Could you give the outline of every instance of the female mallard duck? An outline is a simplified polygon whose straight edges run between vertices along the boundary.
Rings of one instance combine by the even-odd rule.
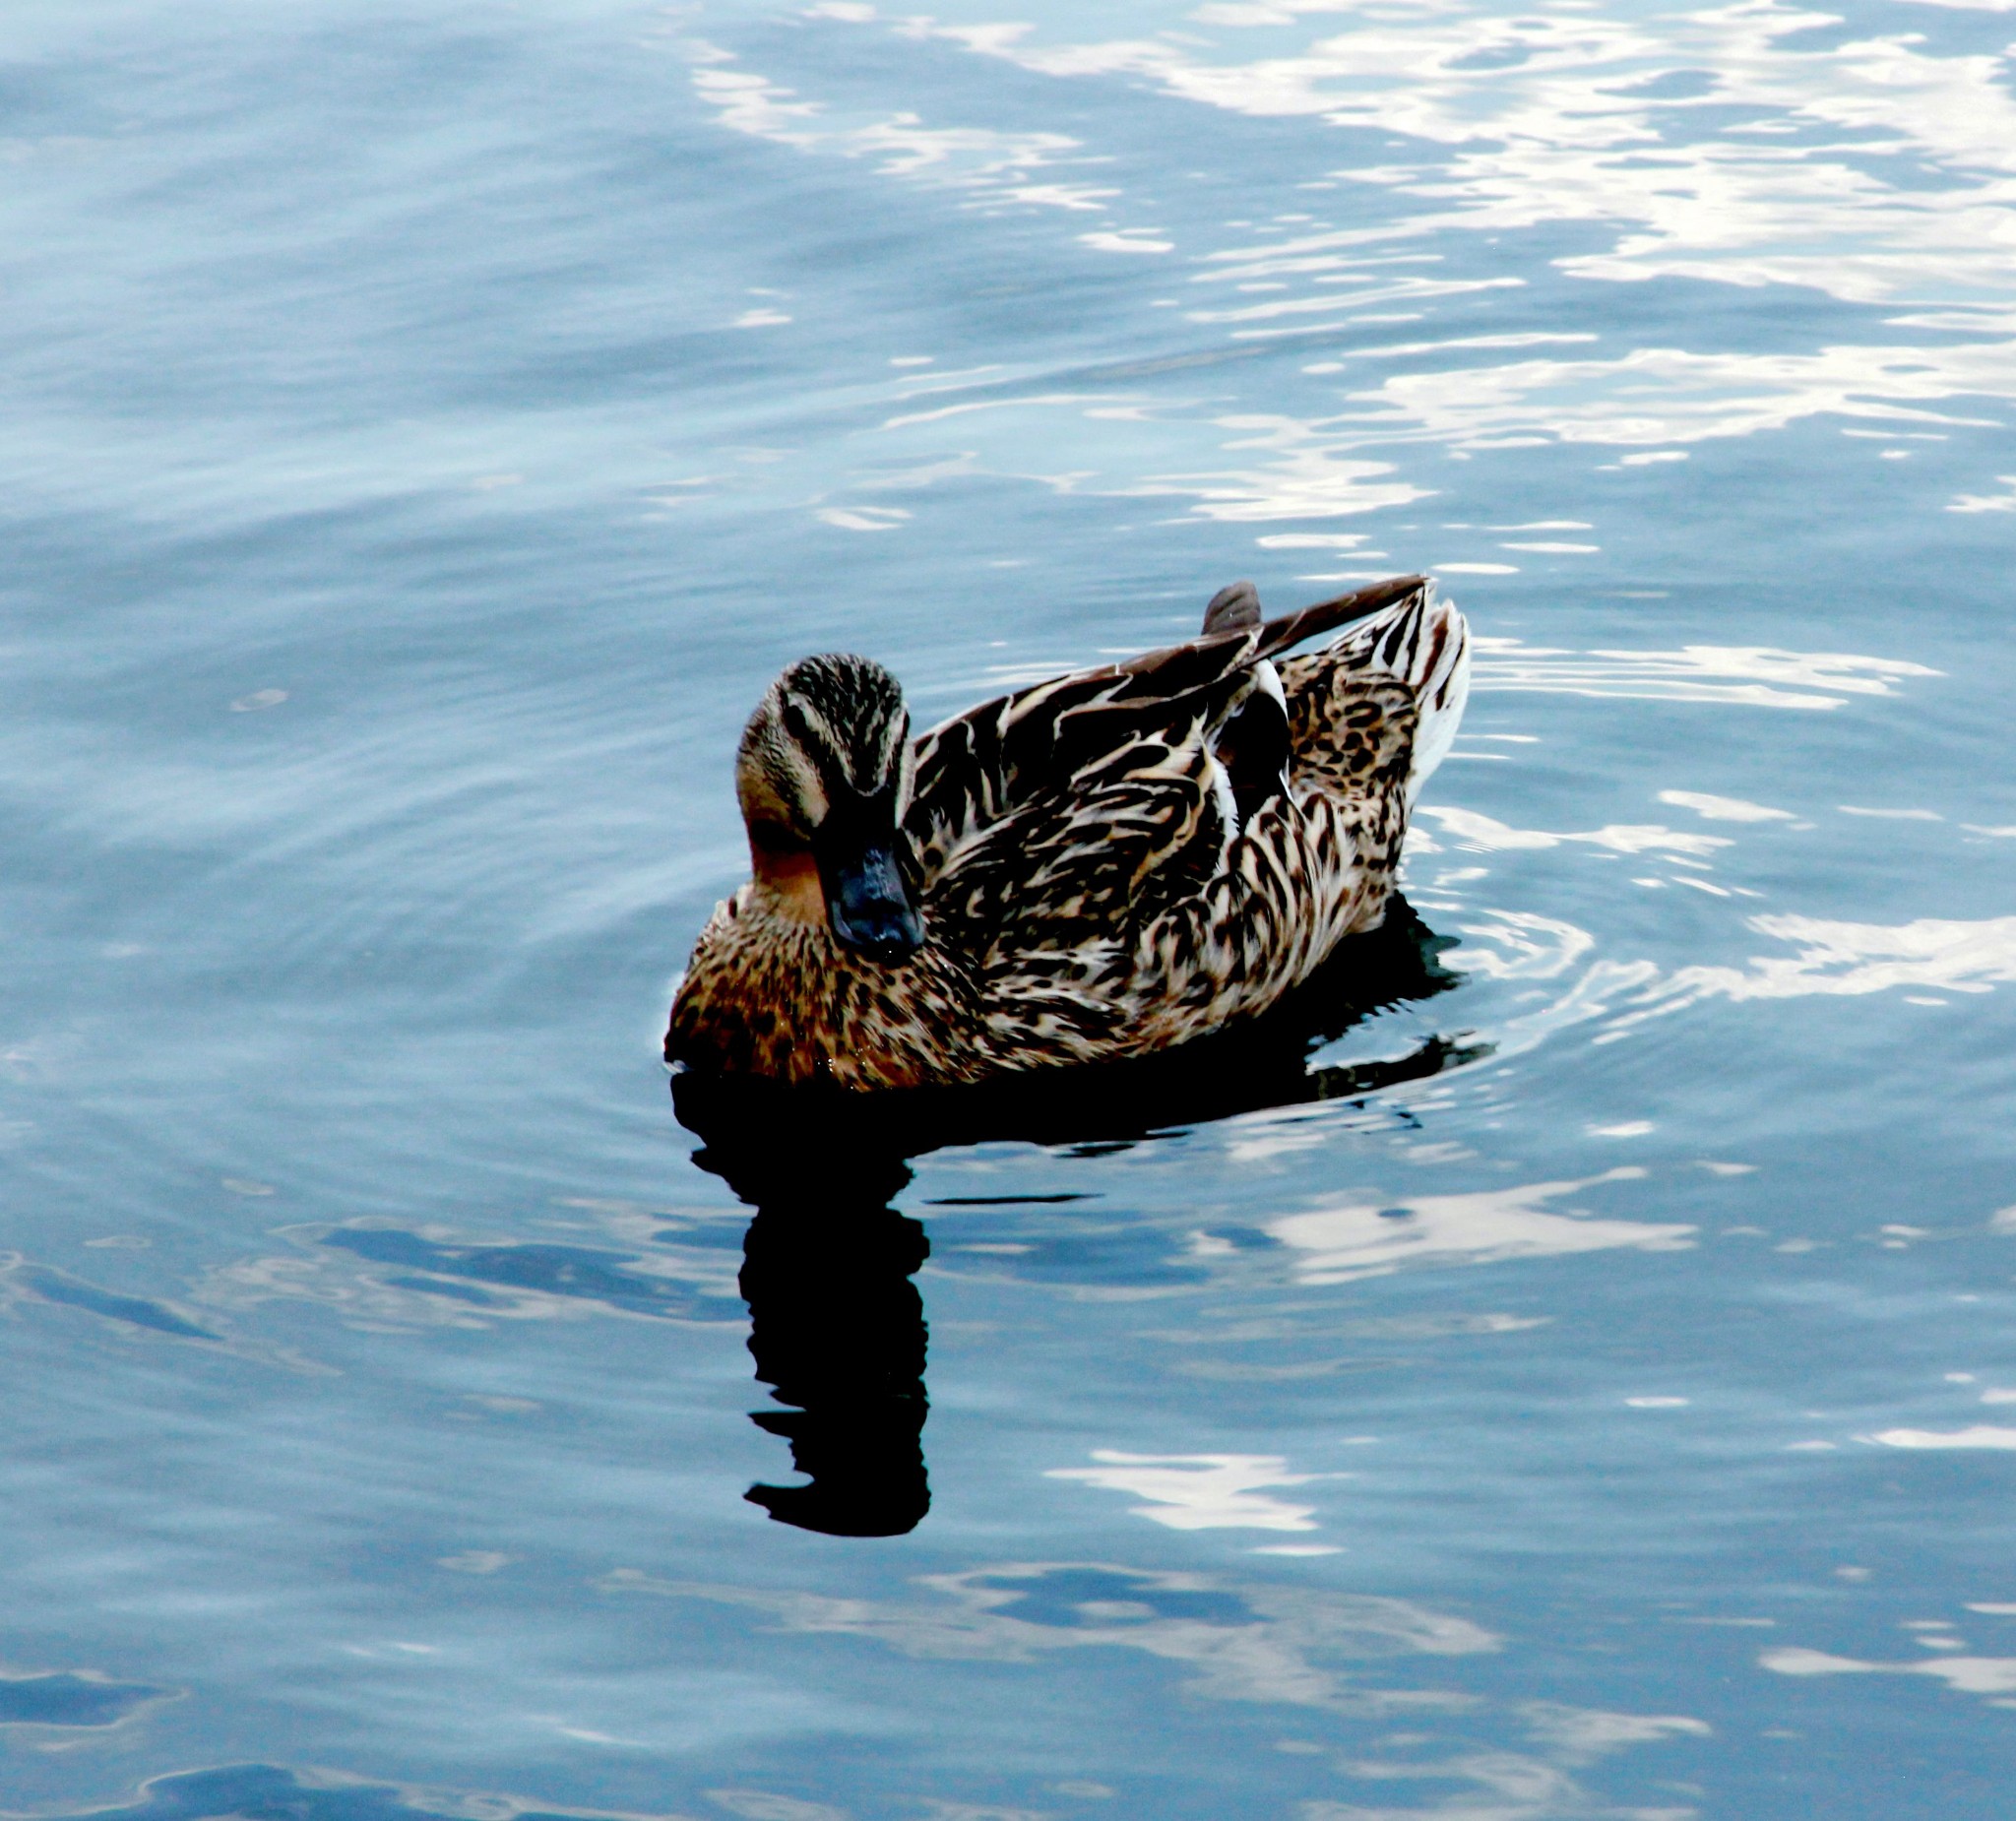
[[[912,741],[901,688],[883,667],[856,656],[814,656],[789,666],[768,690],[741,738],[735,773],[754,875],[705,925],[676,997],[664,1050],[668,1060],[722,1073],[870,1089],[968,1083],[1004,1072],[1146,1054],[1269,1008],[1321,965],[1344,937],[1382,920],[1415,792],[1451,744],[1468,690],[1466,622],[1424,578],[1407,576],[1264,623],[1250,584],[1223,591],[1194,642],[1051,680],[978,706]],[[1342,627],[1326,648],[1275,663],[1276,655]]]

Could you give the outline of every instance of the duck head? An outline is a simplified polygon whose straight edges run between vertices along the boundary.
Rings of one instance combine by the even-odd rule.
[[[772,684],[745,728],[736,759],[737,792],[750,844],[756,886],[777,912],[803,921],[825,922],[842,945],[883,963],[898,962],[920,948],[925,930],[899,862],[901,822],[910,804],[913,775],[908,714],[898,682],[882,666],[856,656],[809,657],[791,665]]]

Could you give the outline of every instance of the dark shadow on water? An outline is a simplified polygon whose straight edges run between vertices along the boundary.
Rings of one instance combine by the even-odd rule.
[[[303,1772],[269,1763],[243,1763],[165,1775],[143,1783],[134,1800],[111,1808],[97,1803],[50,1814],[49,1821],[405,1821],[508,1813],[516,1821],[564,1821],[585,1811],[519,1802],[507,1797],[472,1799],[456,1792],[331,1778],[325,1773]]]
[[[63,1670],[16,1675],[0,1675],[0,1726],[75,1728],[100,1728],[113,1727],[141,1708],[173,1692],[169,1689],[139,1683],[122,1683],[97,1675]]]
[[[754,1413],[753,1421],[788,1440],[804,1486],[757,1485],[746,1495],[780,1521],[834,1536],[888,1537],[912,1531],[930,1507],[922,1448],[926,1326],[914,1276],[930,1252],[923,1228],[891,1205],[912,1177],[907,1159],[946,1147],[1012,1139],[1098,1155],[1234,1114],[1320,1100],[1352,1100],[1480,1058],[1488,1046],[1438,1036],[1394,1060],[1309,1067],[1310,1054],[1378,1011],[1429,998],[1459,983],[1437,958],[1454,940],[1437,936],[1397,899],[1382,929],[1354,939],[1291,1001],[1266,1017],[1143,1061],[1021,1076],[980,1088],[862,1096],[681,1073],[671,1082],[676,1115],[705,1142],[695,1159],[758,1211],[747,1233],[740,1286],[751,1315],[756,1376],[787,1409]]]
[[[9,1283],[49,1303],[82,1309],[94,1315],[177,1338],[216,1342],[223,1337],[190,1321],[164,1303],[149,1298],[113,1292],[53,1267],[24,1261],[5,1272]]]

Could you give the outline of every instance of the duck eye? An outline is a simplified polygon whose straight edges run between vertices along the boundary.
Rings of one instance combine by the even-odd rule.
[[[811,744],[812,732],[810,720],[803,709],[795,700],[788,699],[783,708],[783,719],[788,731],[802,747]]]

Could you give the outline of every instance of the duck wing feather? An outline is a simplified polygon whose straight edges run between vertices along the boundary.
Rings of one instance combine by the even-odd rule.
[[[1198,688],[1166,701],[1103,704],[1060,730],[1054,754],[1067,769],[1049,786],[1025,796],[952,848],[925,887],[925,909],[934,938],[984,971],[1034,951],[1072,950],[1114,938],[1202,888],[1222,864],[1236,824],[1207,738],[1212,720],[1220,711],[1216,691]]]
[[[1423,577],[1410,576],[1382,582],[1256,626],[1223,632],[1040,683],[978,705],[921,735],[914,743],[914,783],[906,825],[926,891],[958,851],[1012,813],[1044,800],[1066,799],[1081,772],[1104,758],[1127,776],[1135,736],[1185,745],[1181,727],[1216,728],[1251,688],[1254,664],[1313,638],[1375,615],[1426,587]]]

